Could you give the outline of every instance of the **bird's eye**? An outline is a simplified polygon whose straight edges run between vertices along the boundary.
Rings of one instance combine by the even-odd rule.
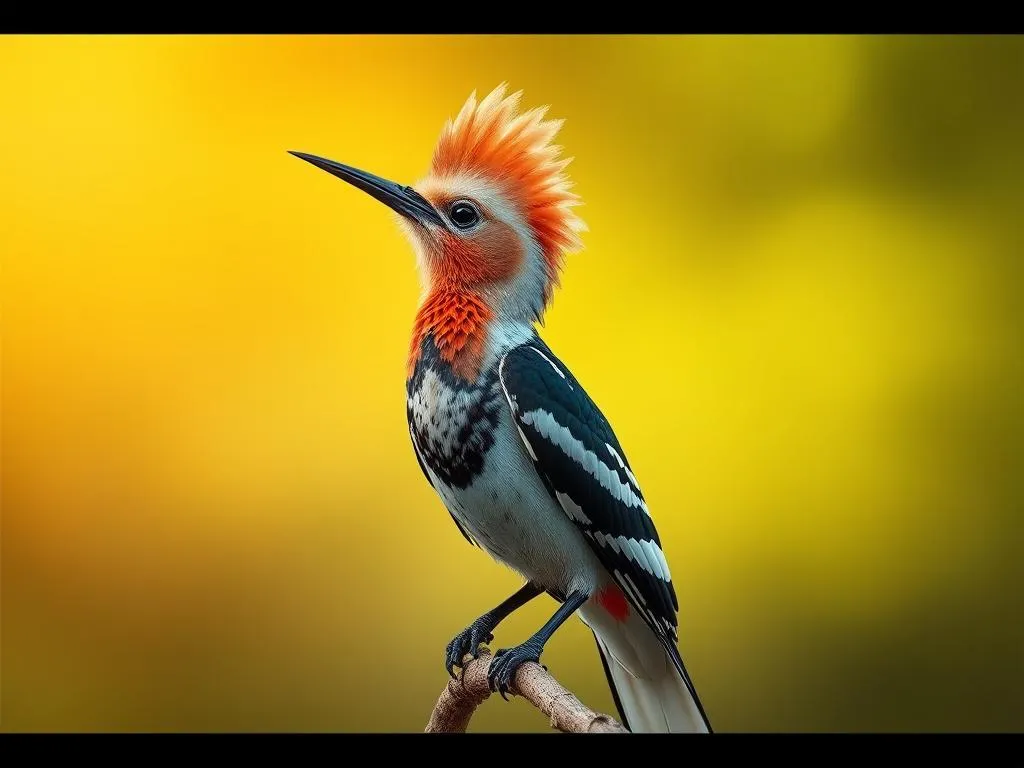
[[[461,229],[468,229],[476,225],[480,220],[480,214],[475,206],[467,201],[457,201],[449,208],[449,216],[454,225]]]

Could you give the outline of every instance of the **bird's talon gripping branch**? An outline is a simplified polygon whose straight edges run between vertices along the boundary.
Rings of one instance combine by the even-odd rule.
[[[500,649],[495,654],[488,673],[488,680],[491,691],[499,693],[506,700],[517,670],[523,664],[527,662],[538,663],[542,649],[532,642],[528,641],[511,649]]]
[[[529,582],[499,605],[473,622],[449,643],[446,650],[446,668],[450,676],[454,679],[454,667],[465,668],[464,659],[468,655],[475,659],[479,658],[481,645],[490,644],[494,638],[493,631],[503,619],[512,612],[540,594],[544,590]]]
[[[535,665],[529,665],[516,672],[516,693],[546,716],[552,728],[563,733],[628,733],[627,729],[612,717],[590,709],[551,675]],[[493,659],[491,652],[484,649],[479,660],[467,662],[458,685],[445,683],[424,731],[431,733],[464,733],[468,731],[475,712],[492,695],[486,673]]]
[[[455,637],[448,645],[446,649],[446,661],[445,666],[448,673],[454,680],[456,676],[453,669],[464,667],[464,660],[468,654],[474,659],[479,658],[481,645],[489,643],[494,639],[488,617],[481,617]]]

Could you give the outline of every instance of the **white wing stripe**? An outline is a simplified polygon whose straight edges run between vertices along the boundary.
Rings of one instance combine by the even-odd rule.
[[[654,569],[654,574],[666,582],[670,582],[671,578],[668,570],[667,563],[662,550],[653,540],[644,540],[640,542],[647,555],[649,561]]]
[[[585,470],[607,491],[615,498],[627,506],[647,510],[646,505],[629,485],[621,483],[616,475],[566,427],[558,423],[552,414],[542,409],[535,409],[519,416],[523,423],[533,426],[544,438],[561,449],[569,457]]]
[[[657,543],[652,540],[638,540],[621,536],[613,537],[601,531],[594,531],[592,537],[600,546],[612,549],[616,554],[624,557],[629,561],[635,563],[650,574],[666,582],[671,582],[671,577],[663,551]],[[572,500],[559,492],[558,497],[565,508],[566,502],[562,499],[567,499],[571,505]],[[574,517],[567,507],[566,511],[570,517]],[[577,507],[579,514],[583,511]]]
[[[580,506],[573,501],[571,497],[564,493],[559,491],[555,494],[563,509],[570,518],[585,525],[592,525],[592,521],[586,515]]]
[[[606,443],[609,452],[616,461],[619,467],[624,471],[633,487],[638,491],[640,490],[638,482],[635,476],[628,466],[627,467],[623,459],[616,449],[610,444]]]
[[[538,347],[531,346],[530,348],[543,358],[566,383],[568,384],[567,378],[564,372],[546,355]],[[569,385],[571,390],[572,385]]]

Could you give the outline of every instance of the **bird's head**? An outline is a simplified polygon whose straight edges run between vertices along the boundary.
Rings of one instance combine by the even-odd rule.
[[[430,292],[463,292],[480,296],[495,314],[520,321],[539,320],[557,285],[565,254],[579,247],[579,233],[585,226],[571,209],[580,203],[563,171],[571,160],[559,158],[560,148],[551,143],[562,122],[544,119],[546,107],[519,113],[520,92],[506,96],[506,87],[502,84],[479,103],[473,93],[455,118],[446,124],[435,148],[428,176],[412,186],[404,186],[326,159],[302,153],[296,155],[358,187],[401,214],[403,227],[413,244],[424,281]]]

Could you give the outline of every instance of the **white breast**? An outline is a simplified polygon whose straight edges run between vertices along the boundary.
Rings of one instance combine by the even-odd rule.
[[[485,454],[482,470],[466,488],[449,486],[428,466],[428,474],[436,490],[451,513],[491,556],[519,572],[524,578],[565,594],[578,589],[593,590],[603,582],[603,568],[580,531],[551,496],[537,472],[513,423],[510,413],[506,407],[501,410],[492,445]]]

